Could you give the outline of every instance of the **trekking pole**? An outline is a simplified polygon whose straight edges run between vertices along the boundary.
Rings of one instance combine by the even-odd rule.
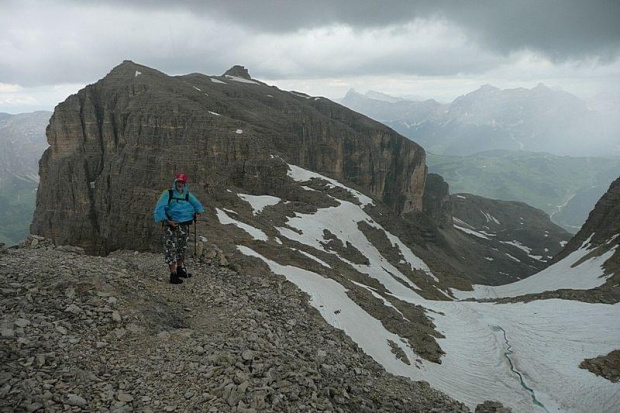
[[[195,233],[194,241],[195,251],[194,257],[196,260],[197,252],[197,221],[196,214],[194,214],[194,225],[195,229],[194,233]]]

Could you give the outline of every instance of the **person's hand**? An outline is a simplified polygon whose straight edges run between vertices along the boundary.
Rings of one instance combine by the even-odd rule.
[[[176,228],[178,225],[178,223],[174,221],[168,219],[167,221],[168,225],[174,228]]]

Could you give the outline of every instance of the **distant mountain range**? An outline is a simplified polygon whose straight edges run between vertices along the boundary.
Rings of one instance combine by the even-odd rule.
[[[45,150],[48,146],[45,135],[45,130],[51,116],[51,112],[41,111],[14,115],[0,112],[0,243],[15,244],[26,237],[29,233],[29,226],[34,212],[36,191],[39,182],[38,171],[38,161]]]
[[[487,150],[523,150],[573,156],[620,156],[620,122],[612,112],[592,110],[585,101],[567,92],[551,89],[542,84],[532,89],[523,88],[504,90],[486,85],[447,104],[442,104],[434,100],[414,101],[395,98],[389,99],[383,94],[372,92],[363,95],[351,89],[341,101],[342,104],[385,124],[424,147],[428,152],[444,155],[464,156]]]

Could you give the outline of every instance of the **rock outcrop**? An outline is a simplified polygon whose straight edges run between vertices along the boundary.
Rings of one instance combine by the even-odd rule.
[[[235,65],[230,69],[225,72],[223,76],[226,77],[226,76],[237,77],[243,78],[248,80],[252,80],[252,79],[249,73],[248,69],[243,66],[239,65]]]
[[[356,186],[386,204],[398,214],[421,211],[425,179],[425,154],[422,148],[382,125],[326,99],[280,90],[255,81],[240,66],[231,69],[235,76],[211,77],[198,74],[173,77],[126,60],[97,83],[88,86],[58,105],[52,117],[47,133],[49,147],[40,162],[41,185],[37,197],[37,206],[31,230],[60,243],[82,246],[92,253],[104,253],[121,248],[147,249],[157,246],[159,229],[152,224],[152,207],[163,189],[169,187],[174,173],[185,172],[191,176],[192,191],[204,199],[224,188],[232,186],[257,194],[286,192],[286,162],[301,166]]]

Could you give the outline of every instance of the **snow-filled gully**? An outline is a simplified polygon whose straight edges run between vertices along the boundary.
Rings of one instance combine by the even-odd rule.
[[[620,404],[620,386],[579,367],[582,360],[606,354],[616,349],[620,340],[620,305],[594,304],[568,300],[553,299],[501,304],[466,301],[430,301],[419,296],[419,287],[389,263],[358,228],[358,222],[364,221],[384,232],[409,264],[435,278],[429,268],[405,245],[366,215],[362,207],[339,199],[340,206],[320,209],[314,214],[297,214],[288,220],[285,227],[276,228],[281,236],[300,242],[312,249],[342,257],[333,251],[324,249],[323,229],[328,229],[345,244],[349,242],[369,260],[369,265],[348,264],[363,274],[381,283],[389,295],[426,309],[429,317],[443,337],[436,340],[445,353],[441,365],[422,360],[402,338],[386,329],[381,322],[368,314],[347,295],[347,290],[334,280],[301,268],[282,265],[244,246],[237,246],[241,253],[259,258],[267,264],[272,272],[284,276],[310,296],[310,304],[333,326],[342,330],[390,373],[424,381],[472,408],[486,400],[497,400],[517,412],[552,412],[617,411]],[[600,285],[606,281],[602,265],[611,253],[583,261],[589,246],[587,240],[580,250],[542,272],[518,283],[497,287],[476,286],[473,292],[452,291],[457,298],[480,298],[507,297],[564,288],[587,289]],[[413,363],[409,366],[394,356],[389,341],[396,343]],[[292,167],[289,176],[301,182],[317,175]],[[262,206],[259,199],[245,197],[255,210]],[[357,285],[379,295],[362,280]],[[232,222],[252,234],[252,228],[228,220]],[[365,205],[369,200],[361,197],[360,202]],[[388,308],[391,302],[381,299]]]
[[[506,351],[503,353],[508,362],[510,366],[511,371],[515,373],[519,378],[522,387],[532,395],[532,400],[534,405],[541,407],[546,413],[550,413],[549,411],[536,397],[534,389],[530,388],[525,381],[522,373],[516,369],[515,365],[510,357],[511,354],[513,354],[512,347],[508,339],[506,331],[500,326],[491,326],[492,329],[496,329],[502,331],[505,340],[506,346]]]

